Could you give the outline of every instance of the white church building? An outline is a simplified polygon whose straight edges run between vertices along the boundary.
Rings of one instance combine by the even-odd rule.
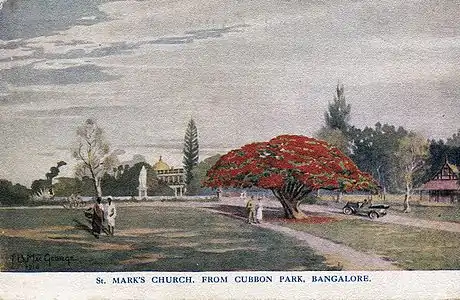
[[[160,155],[159,161],[153,164],[153,168],[156,173],[159,180],[167,184],[170,188],[174,190],[175,196],[180,196],[180,197],[184,195],[186,190],[185,181],[185,173],[183,168],[177,168],[171,167],[163,161]]]

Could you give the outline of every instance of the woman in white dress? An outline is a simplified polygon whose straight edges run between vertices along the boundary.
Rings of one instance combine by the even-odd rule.
[[[258,201],[256,205],[256,223],[261,223],[263,218],[263,208],[262,199],[260,198],[258,198]]]

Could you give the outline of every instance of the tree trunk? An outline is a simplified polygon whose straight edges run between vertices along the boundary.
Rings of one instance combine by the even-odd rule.
[[[50,181],[50,185],[49,192],[52,197],[54,195],[53,186],[53,179],[52,177],[48,180]]]
[[[406,191],[404,201],[403,208],[404,206],[404,213],[408,213],[411,212],[411,207],[410,209],[409,201],[411,194],[410,188],[407,184],[406,186]]]
[[[273,192],[275,196],[278,200],[279,200],[283,207],[285,218],[290,219],[303,219],[307,217],[304,212],[300,209],[300,200],[302,199],[290,199],[286,197],[284,197],[281,193],[274,191]]]
[[[93,184],[96,196],[98,197],[102,197],[101,182],[101,178],[95,177],[93,179]]]
[[[303,219],[307,217],[304,212],[300,209],[300,202],[298,201],[291,201],[283,199],[278,199],[281,203],[284,209],[285,215],[286,218],[291,219]]]
[[[304,197],[309,194],[312,190],[300,183],[295,181],[285,182],[281,188],[277,189],[271,189],[274,195],[281,203],[283,207],[286,218],[291,219],[302,219],[307,217],[301,210],[299,206]]]
[[[101,179],[99,178],[97,182],[97,195],[98,197],[102,197],[102,192],[101,183]]]
[[[342,201],[343,195],[343,191],[339,190],[338,195],[337,193],[336,201],[337,203],[341,203]]]

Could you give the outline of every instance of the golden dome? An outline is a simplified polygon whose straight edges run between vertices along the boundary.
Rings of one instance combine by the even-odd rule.
[[[169,170],[170,168],[168,164],[166,164],[163,160],[162,162],[162,158],[160,155],[160,158],[158,162],[153,165],[153,169],[156,171],[165,170]]]

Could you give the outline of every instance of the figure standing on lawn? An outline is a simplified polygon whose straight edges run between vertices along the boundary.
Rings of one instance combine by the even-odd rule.
[[[113,202],[111,197],[108,197],[107,214],[107,218],[108,234],[112,235],[113,236],[114,235],[114,231],[116,214],[116,208],[114,203]]]
[[[255,207],[254,198],[252,195],[247,202],[246,204],[246,208],[248,215],[248,223],[251,224],[255,223]]]
[[[92,230],[95,237],[98,239],[101,232],[103,226],[104,216],[104,209],[102,204],[101,203],[101,197],[97,197],[96,202],[93,206],[92,211]]]
[[[256,223],[261,223],[263,218],[263,207],[262,200],[259,196],[255,209],[256,209]]]

